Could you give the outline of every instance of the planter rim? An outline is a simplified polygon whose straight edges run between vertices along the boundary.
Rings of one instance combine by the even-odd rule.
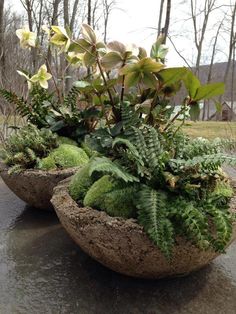
[[[22,173],[26,174],[27,175],[54,175],[59,173],[63,174],[64,173],[70,173],[73,171],[75,171],[81,167],[79,166],[77,167],[72,167],[61,169],[44,170],[32,168],[33,169],[27,169],[20,172],[19,175]],[[7,165],[1,160],[0,161],[0,173],[4,171],[8,171],[10,167]],[[13,174],[11,175],[15,175],[17,174]]]
[[[56,212],[58,208],[62,208],[68,217],[72,212],[74,216],[75,215],[79,215],[81,211],[81,213],[86,214],[86,212],[90,213],[95,219],[102,220],[102,222],[111,226],[111,225],[122,226],[126,229],[127,228],[137,231],[141,233],[147,237],[147,235],[143,227],[138,223],[137,219],[133,218],[128,219],[121,217],[113,217],[109,215],[104,211],[95,209],[91,207],[87,207],[81,206],[70,196],[68,188],[71,180],[73,176],[71,176],[61,181],[54,189],[54,192],[52,197],[51,202],[56,210]],[[231,200],[236,206],[236,191]],[[236,187],[236,178],[233,178],[231,181],[233,187]],[[181,238],[186,242],[191,242],[183,237],[177,236],[177,238]],[[232,210],[232,205],[230,210],[236,213],[236,207]],[[59,192],[61,194],[59,200],[58,197]],[[150,242],[154,245],[150,239],[148,238]]]

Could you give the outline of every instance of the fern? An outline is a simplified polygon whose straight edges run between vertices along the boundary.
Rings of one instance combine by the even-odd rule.
[[[139,179],[126,171],[126,169],[122,168],[118,163],[112,162],[109,158],[103,157],[97,157],[92,160],[92,161],[90,165],[90,169],[89,174],[92,175],[94,171],[113,175],[114,176],[124,181],[125,182],[139,182]]]
[[[50,151],[58,146],[57,140],[57,136],[49,130],[45,129],[38,130],[35,125],[29,125],[24,127],[14,134],[12,134],[5,146],[5,156],[4,161],[10,168],[9,173],[19,172],[25,169],[34,168],[40,158],[46,157]]]
[[[144,229],[150,238],[159,248],[166,257],[170,258],[172,250],[174,243],[174,229],[172,224],[168,217],[167,213],[166,200],[166,194],[163,192],[154,190],[144,186],[139,195],[137,206],[139,210],[138,215],[138,221],[144,228]]]
[[[70,107],[73,110],[77,109],[76,108],[77,103],[79,94],[80,94],[80,92],[79,88],[78,88],[74,86],[70,89],[70,90],[67,95],[64,99],[64,104],[66,107]]]
[[[214,206],[210,204],[209,205],[205,207],[206,212],[211,216],[212,221],[213,221],[216,232],[216,234],[212,241],[212,244],[215,250],[220,252],[224,252],[224,249],[231,237],[232,233],[232,216],[226,211],[221,210]]]

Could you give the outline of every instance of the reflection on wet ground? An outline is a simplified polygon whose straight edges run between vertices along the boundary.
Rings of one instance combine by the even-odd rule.
[[[150,281],[138,280],[119,275],[109,270],[92,260],[77,247],[61,227],[54,213],[48,213],[25,207],[24,203],[11,193],[7,187],[0,180],[0,314],[16,313],[43,314],[49,313],[56,314],[62,313],[71,314],[78,313],[85,314],[89,313],[108,314],[112,313],[127,314],[137,314],[141,313],[154,314],[174,314],[178,313],[189,314],[193,313],[216,314],[236,314],[236,245],[232,245],[228,250],[228,254],[219,258],[208,267],[187,277],[156,281]]]

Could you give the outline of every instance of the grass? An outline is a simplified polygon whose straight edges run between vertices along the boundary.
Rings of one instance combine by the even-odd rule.
[[[213,139],[217,137],[224,138],[236,139],[236,122],[231,122],[211,121],[202,121],[198,122],[187,122],[183,129],[185,133],[192,137],[204,137],[209,139]]]

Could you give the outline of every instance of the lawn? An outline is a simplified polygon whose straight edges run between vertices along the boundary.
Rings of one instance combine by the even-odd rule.
[[[204,137],[209,139],[213,139],[217,137],[223,138],[227,138],[236,139],[236,122],[231,122],[209,121],[202,121],[200,122],[187,122],[185,126],[184,125],[184,130],[189,136],[194,137]]]

